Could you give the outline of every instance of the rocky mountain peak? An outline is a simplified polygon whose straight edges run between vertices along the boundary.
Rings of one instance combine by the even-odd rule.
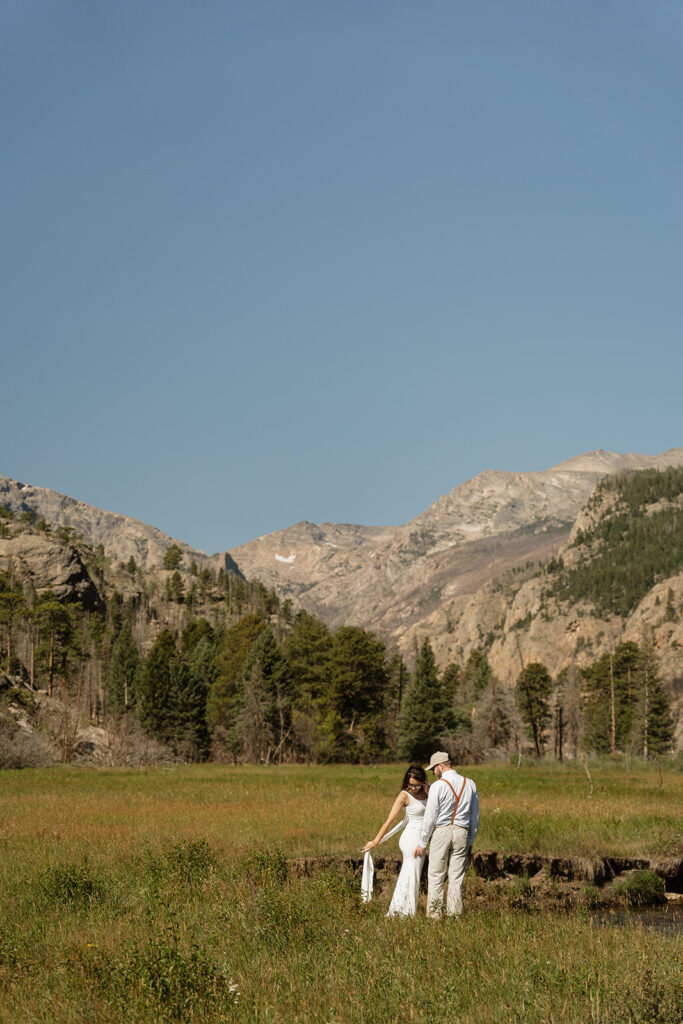
[[[257,579],[333,624],[354,623],[373,629],[409,650],[417,634],[433,632],[437,618],[439,631],[455,612],[455,606],[510,569],[553,556],[568,538],[573,521],[604,475],[631,469],[683,465],[683,447],[655,456],[612,453],[600,450],[585,453],[544,470],[529,473],[488,470],[457,486],[408,523],[393,528],[327,524],[320,526],[297,524],[234,549],[229,552],[247,577]]]
[[[30,513],[45,520],[53,527],[62,527],[71,530],[95,550],[101,544],[108,556],[125,563],[132,557],[142,569],[159,567],[169,546],[174,543],[181,549],[188,565],[194,560],[199,566],[221,567],[239,571],[225,556],[208,556],[202,551],[197,551],[183,541],[170,537],[155,527],[130,517],[98,508],[53,490],[24,483],[0,475],[0,504],[19,516],[23,513]]]
[[[547,469],[530,472],[486,470],[443,495],[413,520],[399,526],[370,526],[302,521],[218,555],[209,556],[134,519],[95,508],[58,493],[0,477],[0,502],[18,513],[30,510],[54,526],[70,527],[95,549],[101,543],[108,556],[124,563],[132,556],[143,569],[159,567],[170,544],[177,543],[183,554],[183,564],[230,569],[275,590],[280,597],[321,616],[332,627],[350,623],[374,630],[409,654],[422,636],[436,637],[440,660],[463,655],[506,622],[512,627],[535,612],[534,586],[527,588],[524,607],[509,608],[494,586],[500,579],[555,556],[569,538],[572,525],[602,476],[629,470],[683,465],[683,446],[655,456],[594,450],[565,460]]]

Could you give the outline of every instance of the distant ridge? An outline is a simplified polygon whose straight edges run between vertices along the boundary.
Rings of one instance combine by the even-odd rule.
[[[94,548],[101,544],[109,556],[125,563],[132,557],[144,569],[159,567],[162,563],[165,552],[172,543],[177,544],[186,555],[200,566],[221,567],[238,571],[227,554],[208,556],[179,539],[173,538],[154,527],[131,517],[101,509],[56,491],[28,484],[0,475],[0,504],[9,508],[17,515],[27,511],[44,518],[50,525],[71,529]]]
[[[434,501],[424,512],[406,524],[394,527],[300,523],[232,549],[230,553],[247,578],[258,580],[335,625],[353,622],[395,639],[403,649],[410,650],[416,637],[434,630],[433,616],[443,608],[442,620],[450,616],[449,608],[506,570],[554,555],[568,538],[574,519],[603,476],[628,470],[683,465],[683,446],[655,456],[597,450],[578,455],[542,471],[521,473],[488,469]]]
[[[597,449],[567,459],[545,470],[526,473],[486,470],[434,501],[425,511],[404,525],[383,527],[303,521],[225,552],[210,556],[135,519],[99,509],[62,494],[0,476],[0,502],[18,514],[29,510],[52,525],[71,528],[94,548],[101,544],[108,556],[124,563],[131,557],[144,569],[160,567],[169,544],[176,543],[185,555],[184,562],[236,571],[323,618],[331,627],[353,623],[373,630],[409,655],[421,636],[442,636],[436,644],[442,661],[458,648],[465,654],[494,626],[493,601],[473,612],[470,628],[466,609],[491,583],[507,573],[554,556],[569,537],[576,516],[603,476],[630,470],[683,466],[683,446],[653,456],[634,453],[621,454]]]

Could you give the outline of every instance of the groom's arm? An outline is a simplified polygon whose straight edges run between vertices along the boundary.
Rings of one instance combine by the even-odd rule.
[[[423,823],[419,846],[415,850],[414,857],[420,857],[424,854],[425,850],[435,826],[438,813],[438,794],[437,785],[435,782],[430,788]]]

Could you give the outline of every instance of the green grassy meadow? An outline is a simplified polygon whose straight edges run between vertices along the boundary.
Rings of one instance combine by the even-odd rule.
[[[357,880],[334,866],[306,878],[289,878],[285,858],[304,855],[356,854],[385,817],[402,778],[402,766],[286,766],[263,768],[207,765],[143,770],[59,768],[0,772],[0,1023],[13,1024],[192,1021],[333,1022],[344,1024],[456,1019],[462,1022],[652,1022],[679,1024],[680,937],[634,928],[596,926],[587,913],[532,912],[500,903],[469,908],[459,921],[385,920],[389,892],[363,906]],[[591,766],[594,793],[581,766],[522,768],[489,765],[471,769],[482,799],[479,849],[563,855],[680,855],[683,812],[683,775],[665,768],[661,789],[656,768],[632,770],[606,764]]]

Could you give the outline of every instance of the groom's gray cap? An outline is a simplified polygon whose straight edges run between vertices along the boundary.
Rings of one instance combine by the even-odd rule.
[[[439,764],[450,763],[450,755],[443,751],[438,751],[431,755],[430,763],[426,766],[425,770],[431,770]]]

